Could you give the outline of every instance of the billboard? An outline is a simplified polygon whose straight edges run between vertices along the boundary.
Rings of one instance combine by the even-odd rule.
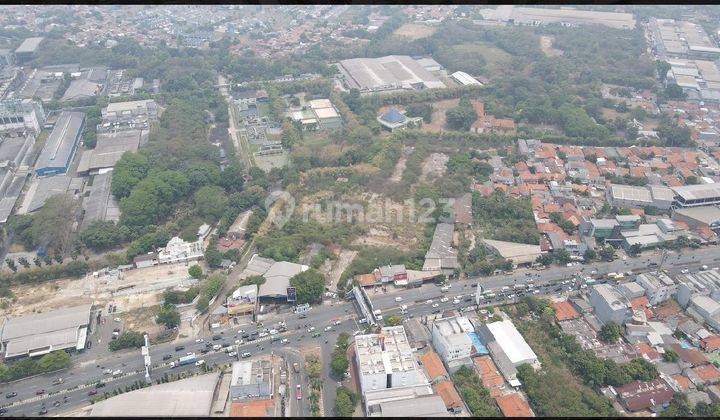
[[[293,302],[297,301],[296,290],[296,288],[294,287],[288,287],[287,290],[287,302]]]

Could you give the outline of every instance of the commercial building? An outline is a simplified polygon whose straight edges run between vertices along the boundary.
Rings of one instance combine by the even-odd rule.
[[[711,184],[702,184],[681,186],[672,188],[675,193],[675,199],[673,203],[673,208],[699,207],[700,206],[716,205],[720,204],[720,183],[713,183]]]
[[[607,199],[610,204],[617,207],[643,207],[650,206],[654,203],[649,189],[645,187],[639,187],[627,185],[611,184],[607,191]]]
[[[250,285],[242,286],[235,290],[227,299],[227,307],[229,315],[239,315],[252,313],[256,305],[258,290],[257,285],[252,284]]]
[[[272,259],[260,257],[258,254],[254,254],[239,277],[242,280],[252,276],[264,276],[265,282],[259,287],[258,298],[263,299],[273,299],[275,300],[287,298],[287,288],[290,287],[290,278],[298,274],[307,270],[309,266],[288,262],[277,262]]]
[[[234,362],[232,368],[232,377],[230,387],[230,393],[233,401],[252,399],[261,399],[268,398],[273,396],[273,370],[270,360],[255,360],[253,361],[242,361]]]
[[[445,274],[451,274],[458,266],[457,251],[452,248],[454,228],[454,224],[448,223],[437,223],[431,244],[429,249],[425,256],[423,267],[423,271],[441,271]]]
[[[710,297],[701,295],[691,297],[689,306],[686,311],[697,320],[700,322],[704,322],[715,330],[720,330],[720,303]]]
[[[8,99],[0,101],[0,133],[32,131],[35,135],[40,132],[45,122],[46,118],[42,104],[40,101],[29,99]]]
[[[0,342],[5,360],[25,356],[33,357],[43,355],[57,350],[80,351],[85,348],[89,328],[91,321],[91,305],[81,305],[47,312],[5,319],[0,334]]]
[[[473,351],[473,345],[468,333],[475,331],[468,318],[461,316],[452,317],[435,320],[432,325],[432,338],[433,346],[440,356],[450,372],[453,372],[464,365],[472,365],[472,361],[470,357]]]
[[[673,279],[661,272],[640,273],[636,278],[636,283],[643,287],[649,302],[653,306],[666,301],[676,294],[677,290],[677,285]]]
[[[159,249],[158,254],[158,260],[159,264],[186,262],[199,259],[204,256],[203,241],[187,242],[176,236],[171,239],[164,248]]]
[[[44,39],[43,37],[31,37],[25,39],[15,51],[15,56],[18,62],[22,63],[31,59],[35,57],[40,45]]]
[[[602,25],[617,29],[633,29],[636,24],[633,14],[627,13],[591,11],[565,7],[561,8],[547,8],[517,7],[510,5],[505,5],[492,9],[482,9],[481,12],[485,20],[536,26],[543,24],[549,24],[558,23],[566,26],[589,25]]]
[[[594,309],[594,314],[603,324],[611,322],[621,325],[632,316],[629,301],[623,296],[612,286],[608,284],[600,284],[591,287],[589,297],[590,302]]]
[[[211,411],[220,373],[216,371],[176,381],[156,385],[121,394],[96,403],[92,406],[91,417],[114,417],[119,415],[131,417],[158,417],[162,416],[183,417],[210,417]]]
[[[505,259],[513,262],[514,265],[529,264],[533,263],[541,254],[541,249],[539,245],[526,244],[486,239],[481,240],[485,246]]]
[[[338,63],[338,68],[347,86],[352,89],[357,89],[363,92],[374,92],[410,89],[443,88],[447,86],[415,60],[408,56],[393,56],[374,58],[358,58],[342,60]]]
[[[482,83],[468,74],[464,72],[460,71],[456,71],[450,75],[453,80],[464,86],[475,85],[482,86]]]
[[[716,300],[720,300],[720,271],[713,269],[711,270],[706,270],[691,274],[687,274],[678,276],[677,300],[680,305],[685,307],[689,304],[692,297],[697,295],[708,296]]]
[[[510,320],[505,320],[482,325],[478,331],[499,369],[510,385],[514,387],[520,386],[520,383],[516,376],[516,368],[523,364],[528,364],[536,368],[540,366],[539,360],[536,355]]]
[[[73,112],[63,111],[48,138],[35,166],[35,173],[40,176],[61,174],[67,171],[75,155],[77,148],[84,126],[85,118],[85,114],[81,112]]]
[[[379,334],[356,335],[354,347],[358,372],[358,381],[360,385],[360,390],[366,403],[366,413],[368,400],[365,395],[372,391],[411,387],[417,385],[428,385],[425,377],[421,374],[402,325],[392,327],[383,327]]]
[[[699,228],[709,228],[713,230],[720,229],[720,206],[714,205],[716,206],[704,206],[685,208],[679,208],[674,211],[672,216],[672,220],[680,221],[686,223],[690,227],[694,229]]]

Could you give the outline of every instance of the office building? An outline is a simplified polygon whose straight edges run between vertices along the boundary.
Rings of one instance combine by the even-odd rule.
[[[631,318],[632,314],[630,307],[629,301],[615,289],[612,285],[606,284],[600,284],[591,287],[589,297],[590,302],[594,309],[594,314],[603,324],[611,322],[621,325]]]
[[[471,355],[473,350],[473,345],[468,333],[474,332],[474,328],[470,322],[466,317],[458,316],[456,317],[444,318],[434,321],[432,325],[432,336],[433,346],[440,356],[450,372],[452,372],[464,365],[472,365]]]

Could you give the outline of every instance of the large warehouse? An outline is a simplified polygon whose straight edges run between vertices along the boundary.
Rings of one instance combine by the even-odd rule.
[[[40,356],[56,350],[84,350],[88,331],[91,320],[91,304],[65,308],[39,314],[35,314],[13,318],[5,318],[0,335],[0,342],[5,359],[27,356]]]
[[[135,152],[139,147],[143,133],[143,130],[127,130],[125,131],[119,131],[102,133],[98,133],[96,147],[91,150],[84,151],[81,156],[77,171],[79,173],[98,173],[113,167],[125,152]]]
[[[520,382],[516,379],[516,368],[523,364],[528,364],[534,367],[539,367],[539,362],[537,356],[510,320],[495,322],[482,325],[478,331],[491,354],[499,369],[510,385],[515,386],[520,386]]]
[[[377,58],[357,58],[339,61],[338,67],[348,87],[365,92],[370,92],[407,89],[443,88],[447,86],[410,56],[399,56],[393,55]]]
[[[73,112],[63,111],[49,136],[45,145],[35,166],[35,171],[39,176],[60,174],[67,172],[75,154],[84,127],[85,115],[81,112]]]
[[[693,207],[709,205],[715,205],[720,204],[720,183],[713,183],[709,184],[686,185],[672,188],[675,193],[675,200],[673,203],[673,208]]]

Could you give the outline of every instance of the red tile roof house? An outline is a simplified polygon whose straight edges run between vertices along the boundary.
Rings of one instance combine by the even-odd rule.
[[[672,388],[664,379],[659,378],[648,382],[634,381],[621,387],[614,388],[623,406],[629,411],[633,412],[648,409],[655,410],[669,403],[672,399],[675,391]]]

